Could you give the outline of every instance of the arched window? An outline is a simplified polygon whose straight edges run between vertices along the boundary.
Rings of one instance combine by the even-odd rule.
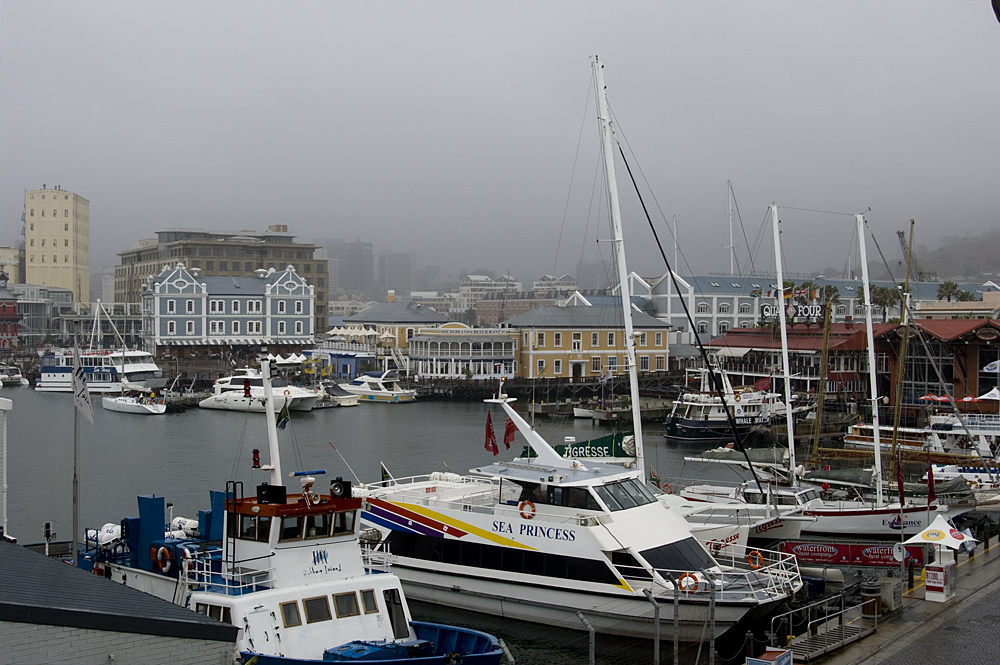
[[[730,310],[730,303],[721,303],[718,307],[718,312],[721,314],[728,314]]]
[[[700,334],[704,334],[708,332],[708,322],[703,321],[698,323],[698,331]]]
[[[836,313],[839,315],[846,315],[847,313],[847,306],[845,305],[838,305],[836,309]]]
[[[730,327],[730,325],[728,321],[720,321],[719,326],[719,330],[720,334],[725,334],[723,333],[727,332]]]
[[[708,313],[710,310],[708,303],[702,302],[697,305],[697,313]]]
[[[751,311],[751,305],[748,303],[741,303],[739,309],[739,314],[749,314]]]

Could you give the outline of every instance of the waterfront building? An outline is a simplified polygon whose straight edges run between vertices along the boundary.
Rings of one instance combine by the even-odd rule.
[[[0,267],[0,352],[8,352],[18,345],[18,325],[20,318],[16,296],[7,288],[8,280],[8,274]]]
[[[466,378],[475,379],[491,379],[516,376],[518,370],[517,355],[517,331],[499,328],[474,328],[460,322],[451,322],[432,328],[419,328],[408,342],[408,361],[411,374],[421,380]]]
[[[158,355],[168,351],[175,355],[191,356],[206,353],[264,350],[277,353],[300,350],[313,343],[315,289],[290,264],[282,271],[257,269],[254,276],[232,277],[204,276],[198,268],[189,268],[180,261],[173,267],[167,267],[157,276],[148,278],[142,294],[143,336],[146,350]]]
[[[542,306],[556,306],[565,301],[565,296],[540,296],[535,292],[516,292],[512,293],[503,292],[489,294],[475,303],[476,319],[479,325],[488,326],[497,326],[501,321],[527,312]]]
[[[74,301],[73,292],[69,289],[57,287],[48,287],[32,284],[8,283],[8,290],[16,297],[19,317],[18,335],[22,346],[42,348],[47,341],[72,344],[71,340],[57,338],[57,332],[61,327],[62,316],[72,313],[76,305]]]
[[[495,279],[485,275],[476,275],[468,274],[460,281],[457,305],[458,309],[463,312],[474,307],[477,301],[485,298],[487,294],[496,293],[515,293],[521,291],[521,283],[508,276],[501,276]]]
[[[89,215],[89,200],[58,186],[50,188],[44,185],[42,189],[25,192],[25,281],[42,286],[67,288],[72,292],[74,301],[87,302],[90,296]]]
[[[410,372],[407,356],[410,342],[418,328],[436,327],[448,322],[447,316],[409,300],[395,299],[394,294],[388,293],[387,302],[378,304],[357,314],[343,318],[345,325],[369,329],[377,333],[377,353],[383,369],[389,369],[392,364],[404,372]]]
[[[296,242],[296,236],[289,233],[286,224],[269,225],[264,233],[253,231],[221,232],[187,229],[170,229],[156,232],[156,238],[140,239],[132,249],[118,254],[122,261],[115,269],[114,299],[116,303],[137,303],[141,301],[142,290],[149,277],[159,275],[164,266],[182,262],[190,269],[198,268],[205,277],[224,277],[243,278],[259,269],[282,271],[287,264],[293,266],[299,276],[315,289],[314,331],[323,331],[327,328],[328,274],[328,262],[322,249],[313,244]]]
[[[9,280],[15,282],[24,282],[23,272],[24,264],[24,251],[23,247],[14,247],[0,246],[0,269],[7,273]]]
[[[551,275],[545,275],[534,282],[532,289],[533,293],[538,297],[565,297],[577,290],[577,281],[572,275],[565,274],[558,277]]]
[[[377,301],[353,299],[345,296],[339,299],[329,301],[329,315],[331,324],[333,319],[341,319],[358,313],[378,304]]]
[[[584,379],[623,375],[628,372],[621,306],[599,306],[571,305],[563,307],[540,307],[502,322],[501,327],[516,332],[519,337],[518,359],[518,377],[529,378]],[[636,347],[637,370],[640,375],[665,371],[669,368],[668,355],[667,324],[633,307],[631,313],[637,342]]]
[[[415,303],[438,312],[449,316],[453,313],[458,313],[457,305],[458,295],[456,292],[422,291],[414,291],[410,293],[410,300]]]
[[[635,280],[630,285],[632,296],[641,296],[651,303],[652,313],[675,329],[683,332],[680,341],[693,344],[692,329],[680,301],[682,296],[700,336],[718,336],[733,328],[748,328],[777,320],[778,288],[773,275],[752,277],[729,275],[683,276],[675,274],[681,291],[679,296],[668,274],[653,280]],[[820,297],[828,287],[836,291],[831,320],[839,323],[864,317],[861,280],[806,277],[785,280],[795,285],[784,299],[784,305],[816,306],[822,302]],[[912,302],[938,301],[939,282],[910,282]],[[872,312],[875,319],[890,321],[901,316],[898,302],[883,305],[876,301]],[[958,289],[968,291],[980,300],[987,292],[1000,290],[995,285],[969,284],[961,283]],[[870,286],[897,289],[892,281],[875,279]],[[815,321],[817,316],[791,316],[797,322]],[[806,313],[817,311],[806,309]]]

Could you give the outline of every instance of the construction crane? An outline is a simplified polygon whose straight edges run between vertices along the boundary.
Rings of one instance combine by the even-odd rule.
[[[936,273],[930,272],[922,272],[918,266],[915,256],[909,256],[910,277],[915,281],[919,281],[923,282],[930,281],[936,281]],[[897,234],[902,252],[903,258],[899,263],[905,266],[907,257],[909,253],[909,248],[904,231],[898,229]]]

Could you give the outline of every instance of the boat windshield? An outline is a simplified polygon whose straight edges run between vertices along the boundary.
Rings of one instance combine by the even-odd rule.
[[[594,487],[594,490],[611,511],[623,510],[651,503],[655,503],[657,500],[650,490],[639,480],[632,478]]]
[[[685,572],[702,570],[716,566],[707,550],[696,541],[693,536],[676,542],[641,551],[641,556],[654,568],[663,571],[678,571]]]

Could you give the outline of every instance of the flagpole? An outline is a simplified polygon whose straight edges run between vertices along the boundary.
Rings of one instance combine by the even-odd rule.
[[[72,563],[77,566],[79,565],[78,556],[78,546],[77,535],[79,532],[79,496],[78,463],[79,456],[78,451],[78,410],[74,404],[73,411],[73,455],[72,506],[73,511],[72,520],[72,531],[71,535],[72,547]]]

